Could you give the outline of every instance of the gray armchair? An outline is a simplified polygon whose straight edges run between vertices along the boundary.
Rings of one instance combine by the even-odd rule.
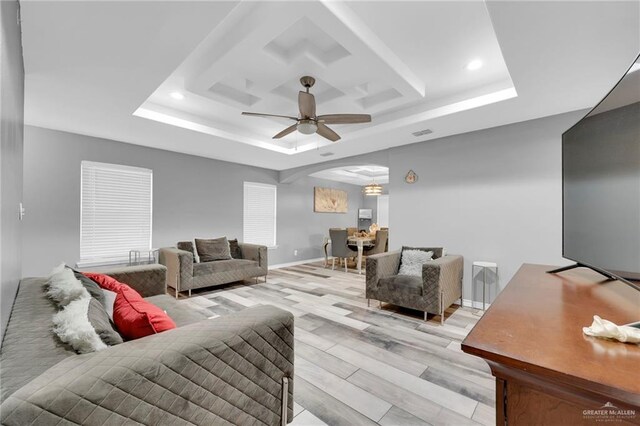
[[[348,233],[347,229],[340,229],[332,228],[329,230],[331,241],[331,248],[333,259],[332,269],[336,268],[335,267],[335,258],[345,259],[345,272],[347,272],[347,258],[353,258],[358,256],[358,252],[353,250],[348,247]]]
[[[423,264],[421,277],[398,275],[401,258],[401,251],[395,251],[371,256],[366,259],[366,296],[368,300],[372,299],[408,308],[424,311],[424,319],[427,320],[427,313],[440,316],[441,325],[444,321],[444,312],[446,308],[462,297],[463,257],[459,255],[450,255],[442,256],[443,248],[423,248],[434,252],[434,260]]]

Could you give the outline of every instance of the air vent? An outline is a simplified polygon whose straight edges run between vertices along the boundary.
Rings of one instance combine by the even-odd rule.
[[[335,154],[331,152],[324,152],[326,153],[321,153],[320,156],[325,157],[331,156]]]
[[[433,133],[434,132],[430,129],[426,129],[418,131],[412,133],[413,136],[418,137]]]

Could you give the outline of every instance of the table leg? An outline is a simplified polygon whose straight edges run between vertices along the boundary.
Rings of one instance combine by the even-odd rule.
[[[357,244],[357,250],[358,254],[357,261],[357,265],[358,273],[361,274],[362,272],[362,266],[363,246],[363,241],[360,239],[358,239]]]

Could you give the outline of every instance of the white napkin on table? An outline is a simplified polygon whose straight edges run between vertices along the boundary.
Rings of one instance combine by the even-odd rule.
[[[589,327],[583,327],[583,333],[589,336],[613,339],[623,342],[632,343],[640,343],[640,329],[628,326],[619,326],[609,321],[603,319],[596,315],[591,326]]]

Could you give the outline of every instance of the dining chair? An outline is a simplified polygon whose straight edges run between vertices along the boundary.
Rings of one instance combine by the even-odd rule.
[[[364,255],[367,256],[375,254],[383,253],[387,251],[388,234],[388,230],[381,229],[376,232],[376,236],[374,246],[367,250],[364,250]]]
[[[332,262],[332,270],[335,269],[335,258],[345,259],[345,272],[347,272],[347,262],[348,258],[358,257],[358,252],[353,250],[348,247],[348,234],[346,229],[337,229],[333,228],[329,230],[330,234],[331,242],[331,251],[333,259]]]
[[[387,227],[383,227],[379,229],[387,231],[387,240],[385,248],[385,250],[383,251],[388,252],[389,250],[388,248],[389,242],[388,236],[389,238],[388,232],[389,228]]]
[[[325,263],[325,267],[329,266],[328,265],[328,257],[329,259],[328,248],[331,244],[332,246],[331,239],[331,230],[343,230],[346,228],[329,228],[329,235],[325,237],[324,238],[324,243]],[[340,263],[341,265],[341,261],[340,259]]]

